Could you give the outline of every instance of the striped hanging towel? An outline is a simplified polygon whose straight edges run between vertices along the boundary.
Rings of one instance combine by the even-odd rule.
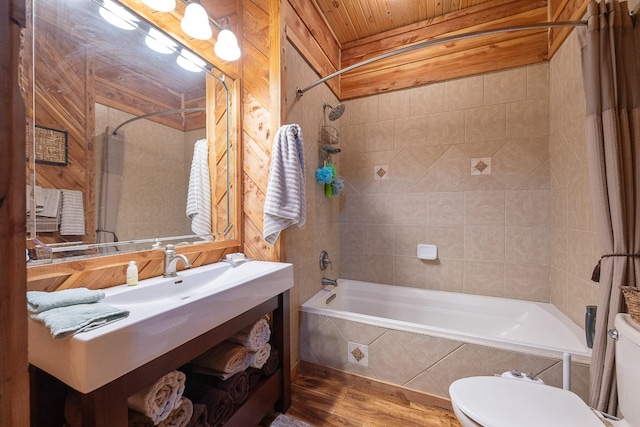
[[[208,144],[206,139],[201,139],[195,143],[189,181],[186,211],[186,215],[192,219],[191,229],[196,235],[209,234],[212,232],[211,219],[211,189],[208,158]]]

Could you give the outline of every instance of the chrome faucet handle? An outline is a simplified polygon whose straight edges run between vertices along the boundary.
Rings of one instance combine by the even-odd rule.
[[[322,271],[326,270],[327,266],[328,265],[329,265],[331,270],[332,270],[332,262],[329,258],[328,252],[323,250],[320,255],[319,262],[320,270]]]

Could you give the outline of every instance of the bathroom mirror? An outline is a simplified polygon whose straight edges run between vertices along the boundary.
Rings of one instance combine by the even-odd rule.
[[[32,253],[32,265],[70,256],[83,257],[121,251],[150,249],[168,243],[191,243],[234,239],[231,183],[234,177],[233,128],[233,80],[118,3],[107,0],[82,0],[64,1],[32,0],[31,70],[25,70],[32,98],[27,127],[28,153],[27,172],[28,240],[47,249]],[[212,200],[211,233],[192,230],[192,221],[187,215],[187,202],[190,179],[194,194],[209,191]],[[210,178],[208,187],[202,185],[202,167],[196,180],[192,167],[196,140],[207,139],[204,162],[208,162]]]

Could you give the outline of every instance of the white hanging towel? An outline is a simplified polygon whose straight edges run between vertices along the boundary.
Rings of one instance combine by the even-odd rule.
[[[61,194],[62,204],[60,218],[60,235],[85,235],[83,196],[82,191],[62,189]]]
[[[211,221],[211,189],[208,158],[208,144],[206,139],[200,139],[195,144],[188,188],[186,215],[192,219],[191,229],[196,235],[209,234],[212,232]]]
[[[268,243],[274,244],[282,230],[296,223],[300,229],[304,226],[306,218],[305,170],[303,137],[300,126],[296,124],[280,126],[275,136],[272,151],[271,167],[268,180],[264,209],[264,217],[263,236]]]

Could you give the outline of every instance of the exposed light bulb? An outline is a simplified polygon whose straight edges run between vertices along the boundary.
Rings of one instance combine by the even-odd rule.
[[[144,4],[153,9],[160,12],[170,12],[174,10],[176,6],[176,0],[141,0]]]
[[[176,59],[176,63],[186,70],[193,72],[198,72],[203,71],[203,68],[207,65],[204,61],[191,52],[183,49],[180,54]]]
[[[222,59],[226,61],[234,61],[238,59],[241,54],[236,37],[231,30],[227,29],[223,29],[219,34],[216,42],[214,46],[214,51],[217,56]]]
[[[104,0],[103,5],[99,8],[99,12],[103,19],[104,19],[111,24],[119,28],[126,30],[132,30],[138,27],[136,24],[139,20],[125,9],[119,5],[110,0]]]
[[[150,28],[149,34],[145,38],[145,42],[148,47],[155,51],[159,53],[165,54],[169,54],[176,51],[177,44],[172,40],[161,32],[154,28]]]
[[[209,22],[209,18],[207,13],[203,6],[197,2],[191,2],[186,7],[184,16],[181,22],[181,29],[190,37],[201,40],[206,40],[212,37],[212,31]]]

